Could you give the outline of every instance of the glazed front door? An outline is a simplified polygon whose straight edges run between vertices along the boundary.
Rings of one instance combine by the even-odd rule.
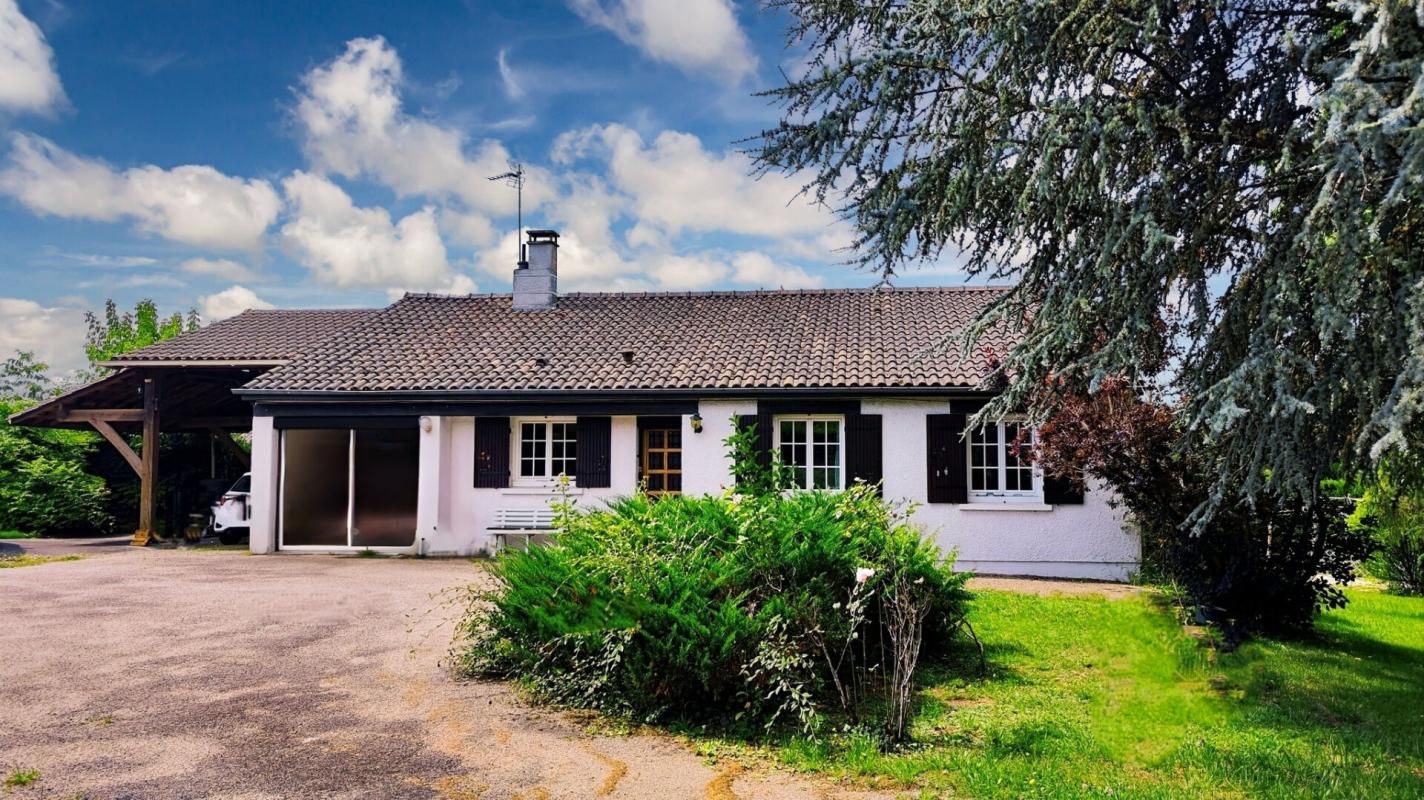
[[[649,428],[642,431],[641,455],[642,475],[647,493],[651,495],[680,494],[682,490],[682,432],[680,428]]]

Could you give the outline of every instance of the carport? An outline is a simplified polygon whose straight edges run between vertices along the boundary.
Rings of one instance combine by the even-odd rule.
[[[232,438],[232,434],[251,430],[252,407],[232,392],[271,368],[284,364],[304,349],[339,334],[371,312],[366,310],[254,310],[100,364],[116,372],[11,417],[11,424],[63,428],[93,428],[118,451],[140,480],[139,517],[132,544],[145,545],[158,533],[155,516],[159,463],[159,436],[165,432],[205,432],[245,464],[249,456]],[[139,437],[139,450],[132,447],[129,436]]]

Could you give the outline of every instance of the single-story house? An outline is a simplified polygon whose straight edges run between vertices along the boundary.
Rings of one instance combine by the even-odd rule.
[[[983,430],[966,430],[966,419],[992,396],[981,387],[991,355],[966,357],[936,345],[1004,290],[986,287],[663,293],[557,293],[557,233],[532,230],[510,294],[473,296],[408,295],[384,309],[352,311],[251,311],[111,361],[116,374],[15,417],[21,424],[138,426],[155,436],[160,426],[252,431],[250,547],[253,552],[365,550],[437,555],[491,552],[516,532],[543,529],[562,475],[582,507],[644,487],[650,493],[719,493],[734,483],[724,441],[738,425],[754,425],[762,451],[779,453],[803,488],[839,489],[859,480],[882,484],[885,496],[913,504],[913,518],[945,548],[957,548],[961,567],[985,572],[1123,580],[1139,563],[1139,543],[1101,487],[1079,492],[1014,457],[1020,424],[1011,418]],[[984,344],[991,350],[1011,347],[1014,333],[1006,329]],[[150,463],[129,452],[141,477]]]

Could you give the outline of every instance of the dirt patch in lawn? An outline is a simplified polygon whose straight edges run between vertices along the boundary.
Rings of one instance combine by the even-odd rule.
[[[998,576],[976,576],[969,581],[968,588],[972,590],[978,589],[1006,591],[1043,596],[1060,595],[1078,596],[1093,595],[1116,599],[1134,597],[1148,591],[1145,587],[1129,584],[1082,580],[1070,580],[1024,577]]]

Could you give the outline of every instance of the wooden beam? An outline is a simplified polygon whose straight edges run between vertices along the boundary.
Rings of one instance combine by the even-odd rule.
[[[125,439],[105,420],[95,418],[87,420],[119,453],[140,478],[144,475],[140,458],[133,450]]]
[[[135,532],[132,544],[140,546],[146,545],[151,538],[158,538],[155,521],[160,426],[159,403],[160,386],[157,377],[145,377],[143,383],[143,433],[139,518],[139,527]]]
[[[86,409],[84,410],[69,411],[60,415],[59,420],[65,422],[91,422],[95,420],[109,422],[142,422],[144,418],[144,409]]]
[[[197,429],[231,429],[237,432],[245,432],[250,430],[252,425],[252,416],[205,416],[203,417],[184,417],[177,420],[170,418],[166,426],[168,430],[182,429],[186,430]]]
[[[220,444],[242,464],[244,468],[250,470],[251,464],[250,454],[244,450],[234,441],[229,433],[217,427],[209,427],[209,432]]]

